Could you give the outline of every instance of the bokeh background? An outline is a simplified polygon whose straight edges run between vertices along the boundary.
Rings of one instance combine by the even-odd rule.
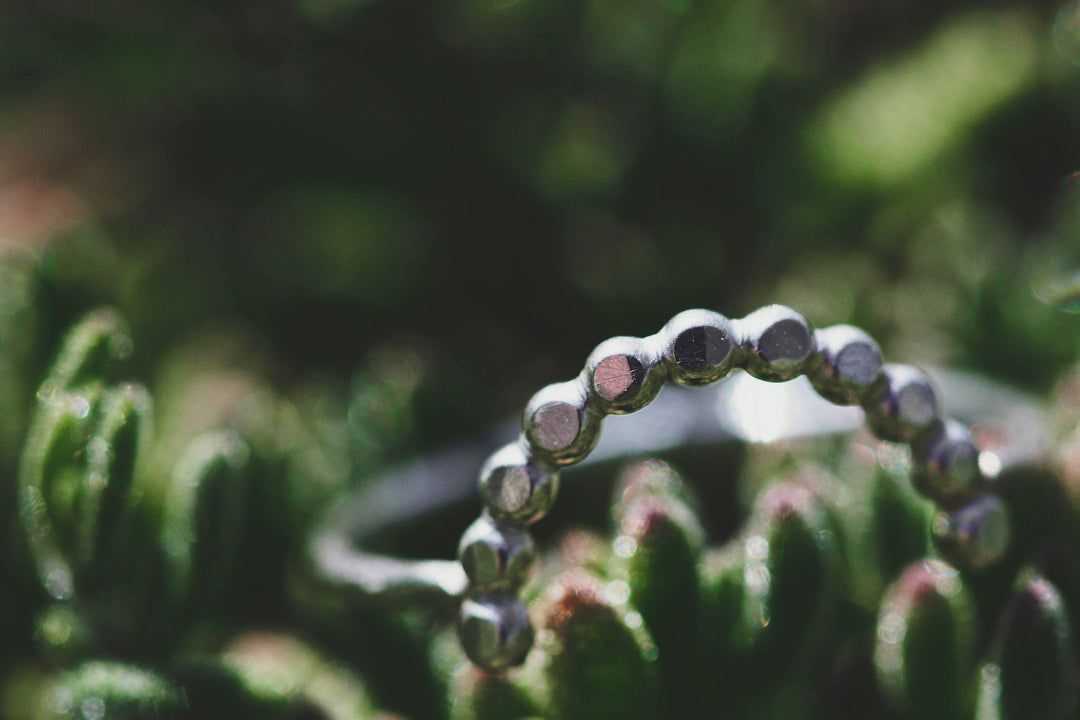
[[[199,431],[258,418],[270,445],[287,435],[287,473],[303,490],[295,527],[355,479],[422,449],[461,439],[519,411],[526,397],[548,382],[573,376],[598,340],[616,334],[650,334],[681,308],[709,307],[737,317],[768,301],[791,304],[817,325],[854,322],[879,338],[889,359],[970,368],[1044,395],[1078,357],[1080,338],[1080,3],[1052,1],[860,0],[448,0],[436,3],[381,0],[240,0],[219,3],[46,0],[0,5],[0,475],[14,479],[37,388],[67,327],[94,307],[115,306],[132,325],[135,350],[126,375],[148,385],[157,405],[150,468],[169,468]],[[4,512],[12,512],[15,482],[5,482]]]

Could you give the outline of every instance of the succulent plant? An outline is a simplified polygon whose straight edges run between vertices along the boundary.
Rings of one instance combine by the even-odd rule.
[[[451,629],[438,630],[433,617],[356,612],[332,604],[289,601],[286,554],[258,557],[303,532],[312,514],[290,489],[289,460],[311,446],[295,439],[295,420],[282,422],[281,399],[266,398],[256,416],[241,413],[223,427],[194,432],[164,473],[151,429],[151,400],[145,387],[118,379],[132,343],[122,320],[110,310],[91,314],[71,330],[38,394],[19,473],[19,507],[33,573],[38,679],[17,681],[29,700],[20,712],[27,718],[273,717],[390,718],[383,705],[424,717],[473,720],[732,717],[749,719],[866,716],[968,720],[1065,719],[1080,707],[1075,624],[1080,614],[1080,571],[1071,424],[1052,462],[1001,470],[993,488],[1014,521],[1005,529],[993,527],[997,506],[978,499],[953,515],[936,514],[917,490],[905,452],[869,436],[751,446],[722,477],[738,507],[724,528],[709,523],[712,506],[667,461],[640,460],[623,468],[612,490],[607,529],[573,530],[553,545],[538,543],[541,570],[523,589],[537,644],[521,669],[484,673],[465,662]],[[987,565],[950,563],[958,532],[1009,544],[1003,559]],[[261,624],[290,631],[250,630],[252,619],[232,606],[249,601],[255,591],[273,596]],[[468,572],[485,573],[484,556],[464,554]],[[263,568],[252,590],[245,568]]]
[[[533,600],[533,614],[540,619],[538,649],[521,670],[458,685],[460,719],[526,717],[523,706],[504,703],[509,688],[530,699],[532,716],[553,718],[658,717],[815,718],[837,715],[912,718],[1070,718],[1076,710],[1080,684],[1071,629],[1076,610],[1047,575],[1075,578],[1075,553],[1066,561],[1051,552],[1076,532],[1072,511],[1056,525],[1016,523],[1009,559],[980,570],[960,571],[935,550],[934,515],[907,478],[906,466],[892,448],[864,436],[846,450],[801,440],[781,448],[755,448],[742,471],[772,476],[742,479],[751,492],[743,529],[720,542],[707,542],[694,496],[668,464],[650,460],[625,469],[612,504],[613,532],[608,540],[571,534],[556,566],[561,568],[550,592]],[[1005,485],[1033,486],[1047,471],[1019,469],[998,479]],[[1013,511],[1021,509],[1012,493],[1004,494]],[[876,450],[886,461],[866,460]]]

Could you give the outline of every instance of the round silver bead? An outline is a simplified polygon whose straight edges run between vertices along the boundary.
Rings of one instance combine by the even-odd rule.
[[[530,457],[520,443],[514,442],[495,452],[481,468],[479,483],[482,499],[487,510],[495,519],[520,524],[530,524],[545,516],[550,510],[556,498],[559,482],[558,472],[545,469]]]
[[[885,365],[880,378],[863,402],[867,423],[878,438],[889,441],[910,443],[939,420],[939,404],[933,386],[922,371],[910,365]]]
[[[524,584],[536,563],[537,553],[533,540],[528,533],[501,525],[488,516],[481,516],[463,533],[458,550],[458,558],[469,581],[469,591],[476,593],[484,593],[502,590],[514,592]]]
[[[627,414],[641,409],[655,398],[666,378],[661,362],[661,353],[650,338],[614,337],[600,344],[590,355],[586,363],[585,374],[597,408],[607,414]]]
[[[857,405],[865,397],[875,381],[879,378],[882,368],[882,354],[876,342],[861,329],[848,325],[838,325],[816,331],[815,338],[817,357],[812,367],[808,372],[811,383],[819,395],[835,404],[844,405]]]
[[[500,671],[519,665],[523,662],[533,644],[534,632],[524,603],[516,597],[500,595],[467,598],[462,602],[458,626],[459,636],[466,655],[476,666],[489,671]]]
[[[932,523],[932,533],[935,546],[946,560],[959,567],[978,569],[991,565],[1002,557],[1008,548],[1011,537],[1011,525],[1006,507],[998,497],[986,493],[950,514],[944,511],[937,512]]]
[[[553,466],[569,465],[583,460],[594,447],[599,435],[601,415],[589,406],[587,391],[581,378],[571,381],[550,385],[539,391],[527,404],[523,419],[523,432],[535,458]]]
[[[981,477],[979,466],[979,449],[967,428],[958,421],[947,419],[937,426],[936,430],[923,435],[912,444],[914,465],[912,479],[914,487],[921,493],[940,505],[950,507],[969,499],[977,492]]]
[[[801,315],[788,307],[780,305],[770,305],[755,311],[740,321],[743,337],[743,363],[747,372],[758,379],[774,382],[783,382],[802,375],[812,359],[814,351],[814,332],[808,321]]]
[[[738,344],[733,322],[718,313],[701,309],[695,309],[678,313],[666,324],[660,334],[663,358],[672,380],[682,385],[698,386],[712,383],[728,374],[733,366],[734,350]]]

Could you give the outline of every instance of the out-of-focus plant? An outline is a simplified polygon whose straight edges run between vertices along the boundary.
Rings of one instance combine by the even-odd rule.
[[[707,506],[667,463],[649,460],[626,468],[613,493],[609,534],[572,535],[544,563],[543,582],[532,585],[532,611],[540,622],[536,648],[523,668],[492,676],[467,665],[450,630],[432,642],[431,626],[332,607],[294,607],[288,598],[287,561],[321,501],[295,487],[310,480],[289,470],[320,442],[298,430],[303,420],[283,401],[254,388],[256,410],[243,406],[222,429],[196,432],[167,471],[152,451],[151,404],[145,387],[117,380],[133,346],[129,331],[115,311],[95,311],[70,330],[39,389],[18,475],[19,511],[35,573],[18,592],[29,593],[35,617],[36,679],[17,675],[9,692],[23,703],[22,718],[279,717],[378,718],[379,695],[422,716],[461,719],[702,717],[817,718],[834,712],[840,697],[863,713],[894,713],[897,718],[1069,718],[1078,706],[1080,688],[1073,628],[1080,610],[1080,535],[1070,449],[1075,442],[1074,392],[1061,387],[1062,450],[1042,466],[1007,468],[993,480],[1013,519],[1006,558],[984,569],[961,572],[951,567],[948,520],[919,497],[904,454],[864,433],[853,440],[799,441],[754,448],[721,479],[739,484],[741,531],[710,541],[702,516]],[[296,635],[250,630],[252,623],[289,624]],[[411,701],[392,687],[406,677]],[[309,634],[322,651],[300,638]]]
[[[40,389],[20,465],[18,488],[19,511],[38,589],[10,585],[8,594],[29,593],[36,609],[34,638],[40,662],[66,668],[26,705],[7,708],[22,717],[299,717],[317,707],[325,718],[375,717],[365,687],[347,670],[293,638],[268,634],[222,643],[264,612],[280,618],[285,597],[286,552],[328,490],[315,475],[298,478],[289,465],[307,467],[299,453],[312,451],[283,400],[263,397],[257,411],[238,409],[231,428],[200,432],[191,440],[168,472],[158,473],[161,458],[152,458],[151,402],[144,386],[115,381],[133,346],[126,326],[114,311],[98,311],[71,329]],[[302,492],[289,490],[295,482],[309,486]]]
[[[842,709],[851,715],[908,718],[1069,718],[1075,713],[1080,688],[1073,628],[1076,605],[1060,589],[1074,587],[1080,570],[1074,550],[1064,563],[1058,551],[1075,543],[1076,515],[1069,509],[1051,530],[1015,495],[1008,502],[1021,516],[1015,541],[1023,550],[993,569],[965,574],[944,561],[931,542],[931,513],[900,472],[859,456],[889,449],[867,436],[849,450],[817,449],[803,441],[785,449],[757,449],[746,470],[780,473],[764,479],[740,533],[712,549],[703,545],[700,521],[680,477],[667,464],[651,461],[628,469],[616,491],[611,537],[591,539],[583,554],[581,536],[568,538],[553,587],[533,604],[541,625],[537,650],[523,669],[497,678],[469,669],[459,671],[453,718],[637,718],[678,717],[798,718],[828,717]],[[1022,473],[1002,480],[1027,492],[1041,481]],[[1035,492],[1053,492],[1054,483]]]

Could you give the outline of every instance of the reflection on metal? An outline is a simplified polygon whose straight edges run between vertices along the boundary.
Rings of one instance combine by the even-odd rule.
[[[846,432],[866,424],[881,439],[911,444],[915,487],[942,508],[937,527],[941,548],[955,562],[984,565],[998,558],[1008,544],[1008,521],[988,482],[1003,470],[1044,456],[1048,433],[1045,411],[1036,401],[1009,388],[961,373],[940,371],[928,374],[908,365],[883,365],[877,346],[862,330],[845,325],[814,331],[800,315],[782,306],[768,306],[738,321],[701,309],[678,314],[658,334],[644,338],[615,338],[597,346],[578,379],[545,387],[528,402],[522,424],[508,423],[479,440],[406,465],[346,497],[321,523],[308,543],[309,583],[352,603],[402,607],[411,603],[454,610],[467,598],[468,611],[459,624],[466,653],[479,665],[495,670],[521,661],[533,634],[515,594],[536,558],[526,527],[551,509],[561,468],[669,451],[682,446],[736,442],[770,442],[786,438]],[[472,496],[479,468],[485,514],[463,537],[458,561],[406,561],[365,551],[372,538]],[[616,539],[617,554],[633,555],[632,537]],[[711,388],[679,387],[711,383]]]

